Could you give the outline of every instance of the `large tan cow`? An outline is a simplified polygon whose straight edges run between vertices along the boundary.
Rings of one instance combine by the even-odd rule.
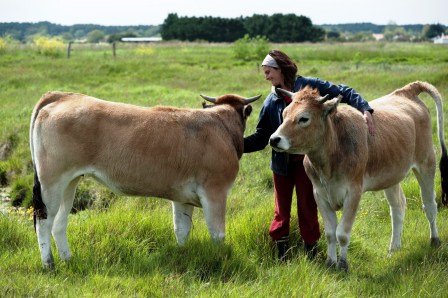
[[[348,270],[347,251],[353,225],[362,193],[366,191],[384,190],[389,204],[392,221],[392,237],[389,249],[391,253],[401,247],[401,237],[406,204],[405,197],[399,183],[412,168],[420,186],[424,212],[429,222],[431,244],[437,246],[440,242],[436,224],[437,205],[435,200],[434,183],[436,160],[432,139],[431,117],[426,106],[417,96],[423,92],[429,93],[435,101],[437,112],[438,135],[442,149],[441,171],[442,175],[442,197],[445,198],[448,190],[448,160],[444,137],[442,101],[439,93],[434,86],[424,82],[414,82],[383,97],[369,102],[374,111],[375,135],[370,135],[360,112],[348,106],[338,106],[339,98],[329,100],[325,97],[320,97],[319,92],[308,87],[295,94],[286,92],[293,97],[293,102],[283,111],[284,122],[270,138],[270,144],[275,150],[293,153],[306,154],[304,161],[306,171],[313,184],[315,197],[320,212],[323,218],[328,247],[327,266],[338,266],[344,270]],[[342,216],[338,225],[336,211],[342,208]],[[336,239],[340,247],[340,259],[338,264]]]
[[[41,256],[44,267],[54,267],[50,243],[52,234],[62,260],[68,260],[71,256],[66,234],[68,216],[72,206],[76,187],[81,176],[89,174],[119,194],[159,197],[172,200],[175,233],[178,244],[184,244],[190,231],[193,207],[202,207],[211,238],[220,241],[225,237],[225,213],[227,196],[239,169],[239,160],[243,152],[243,136],[246,120],[251,111],[250,103],[261,97],[244,98],[237,95],[225,95],[217,98],[203,97],[214,104],[205,109],[182,109],[171,107],[144,108],[127,104],[115,103],[76,93],[48,92],[39,101],[33,111],[30,130],[30,143],[35,174],[35,183],[33,193],[33,203],[35,211],[35,224]]]

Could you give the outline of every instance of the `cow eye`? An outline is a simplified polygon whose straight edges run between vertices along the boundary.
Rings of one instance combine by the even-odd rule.
[[[301,116],[298,120],[298,124],[304,124],[308,122],[309,120],[309,118],[307,117],[302,116],[302,118]]]

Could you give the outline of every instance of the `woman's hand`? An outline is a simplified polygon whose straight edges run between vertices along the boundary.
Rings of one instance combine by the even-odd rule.
[[[375,126],[373,120],[372,114],[368,111],[366,111],[363,113],[363,117],[368,127],[368,128],[370,135],[374,136],[375,134]]]

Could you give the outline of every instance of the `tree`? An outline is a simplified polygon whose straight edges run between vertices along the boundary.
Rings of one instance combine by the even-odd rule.
[[[72,33],[68,32],[64,32],[62,35],[62,39],[67,42],[72,41],[73,41],[74,37]]]
[[[177,14],[175,13],[170,13],[164,21],[162,25],[161,31],[161,35],[164,40],[170,40],[178,38],[178,34],[177,30],[179,23],[179,18]]]
[[[384,36],[385,40],[390,41],[409,41],[411,38],[410,34],[406,31],[404,27],[398,26],[395,22],[391,22],[385,27],[384,32]]]
[[[120,42],[123,37],[137,37],[137,35],[135,33],[131,32],[122,32],[124,33],[119,33],[110,35],[107,39],[107,42],[110,43],[116,42]]]
[[[441,35],[445,33],[445,28],[443,25],[439,24],[432,24],[428,26],[424,26],[422,33],[423,37],[430,39]]]
[[[232,19],[228,19],[209,17],[178,17],[177,14],[169,14],[163,23],[161,33],[164,40],[174,39],[191,41],[198,40],[204,40],[214,42],[232,42],[242,37],[246,34],[253,36],[265,36],[270,40],[277,42],[298,42],[309,41],[314,42],[323,40],[325,35],[324,30],[313,26],[309,18],[292,14],[274,14],[273,16],[259,15],[255,15],[252,17]]]
[[[104,40],[105,36],[104,32],[100,30],[92,30],[94,31],[90,31],[87,35],[87,41],[90,43],[97,43],[103,40]]]
[[[271,27],[271,18],[267,15],[259,15],[255,14],[251,17],[249,17],[244,20],[244,26],[249,36],[255,36],[259,35],[266,36],[268,33]]]
[[[336,31],[330,31],[326,33],[326,38],[330,40],[336,40],[340,38],[340,33]]]

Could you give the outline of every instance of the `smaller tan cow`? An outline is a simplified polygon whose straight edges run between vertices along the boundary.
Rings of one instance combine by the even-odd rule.
[[[35,174],[34,178],[33,203],[37,236],[43,265],[52,268],[54,264],[51,249],[51,236],[53,236],[61,259],[68,260],[71,256],[66,233],[69,213],[72,207],[77,184],[83,175],[90,175],[119,194],[165,198],[172,201],[174,229],[178,244],[183,245],[191,230],[191,219],[194,207],[202,207],[209,232],[213,240],[222,241],[225,236],[225,215],[227,195],[238,173],[240,158],[243,152],[243,135],[247,118],[251,111],[250,103],[258,99],[261,95],[250,98],[230,94],[215,98],[202,96],[214,104],[205,109],[182,109],[171,107],[159,107],[149,108],[120,103],[114,103],[77,93],[49,92],[38,101],[31,118],[30,143]]]
[[[430,94],[434,100],[437,110],[438,137],[442,148],[442,159],[440,164],[442,180],[442,198],[446,198],[448,178],[448,157],[444,139],[443,114],[441,96],[434,86],[424,82],[414,82],[383,97],[369,102],[374,111],[373,115],[376,131],[374,136],[370,135],[361,113],[349,106],[338,106],[339,98],[329,100],[325,97],[320,97],[319,92],[308,87],[294,94],[284,90],[279,90],[293,97],[293,102],[283,111],[284,122],[270,138],[270,144],[275,150],[297,154],[306,154],[304,165],[307,173],[313,184],[315,197],[320,212],[323,218],[328,247],[327,266],[338,266],[344,270],[348,271],[347,252],[353,225],[362,193],[366,191],[384,190],[390,209],[392,221],[392,236],[389,251],[393,252],[401,247],[401,238],[406,202],[400,183],[412,168],[420,186],[423,208],[429,223],[431,244],[437,246],[440,242],[436,224],[437,206],[435,198],[434,183],[436,160],[432,139],[431,117],[426,106],[417,96],[423,92]],[[342,208],[342,216],[338,225],[336,212]],[[337,263],[337,254],[336,239],[340,247],[340,259]]]

